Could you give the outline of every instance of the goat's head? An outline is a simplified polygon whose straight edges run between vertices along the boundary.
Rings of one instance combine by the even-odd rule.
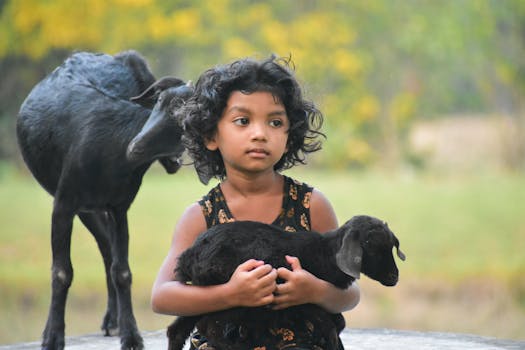
[[[150,162],[157,159],[164,167],[168,173],[174,173],[180,168],[180,164],[179,160],[184,150],[181,140],[183,131],[180,119],[177,111],[193,93],[193,88],[190,82],[186,85],[182,80],[171,77],[166,77],[157,81],[143,92],[140,96],[134,97],[131,100],[138,103],[147,108],[152,108],[151,114],[141,130],[133,139],[130,143],[127,150],[127,156],[129,160],[137,162]]]
[[[386,286],[393,286],[397,283],[399,274],[398,269],[391,251],[395,247],[399,258],[405,261],[405,256],[399,249],[399,241],[392,231],[389,229],[387,224],[376,218],[368,216],[360,215],[352,218],[339,228],[342,232],[342,243],[336,254],[336,263],[341,270],[348,275],[358,279],[362,273]]]

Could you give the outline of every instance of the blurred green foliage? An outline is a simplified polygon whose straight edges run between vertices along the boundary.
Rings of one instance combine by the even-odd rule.
[[[208,67],[246,56],[266,57],[271,53],[292,57],[296,65],[297,73],[308,95],[318,103],[326,116],[325,131],[329,136],[323,157],[315,158],[315,163],[330,167],[346,168],[381,163],[397,163],[406,159],[406,132],[414,121],[456,112],[501,113],[522,121],[519,126],[525,128],[525,43],[522,38],[525,27],[525,3],[521,0],[391,0],[347,1],[276,0],[262,1],[222,0],[211,1],[163,0],[5,0],[0,2],[0,69],[3,77],[0,84],[0,158],[15,158],[14,119],[20,104],[33,85],[54,68],[73,50],[86,50],[112,53],[131,48],[142,51],[157,75],[175,75],[194,80]]]

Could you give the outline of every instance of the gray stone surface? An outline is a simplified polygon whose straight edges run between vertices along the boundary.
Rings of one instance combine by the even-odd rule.
[[[342,334],[342,339],[347,350],[437,350],[448,349],[467,350],[471,349],[484,350],[525,350],[525,341],[516,341],[462,334],[450,333],[404,331],[385,329],[346,329]],[[120,350],[119,337],[104,337],[98,334],[91,334],[83,336],[66,338],[66,350]],[[165,350],[167,346],[165,330],[151,332],[143,332],[146,350]],[[27,350],[40,348],[40,342],[25,343],[0,346],[0,350]]]

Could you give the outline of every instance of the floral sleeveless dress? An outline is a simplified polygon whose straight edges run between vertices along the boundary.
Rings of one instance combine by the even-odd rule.
[[[284,176],[284,189],[282,207],[280,213],[273,223],[287,231],[293,232],[310,230],[310,200],[313,188],[305,184],[288,177]],[[315,331],[313,323],[305,319],[305,324],[293,329],[285,326],[281,328],[273,328],[268,330],[268,336],[262,345],[249,350],[266,350],[267,346],[272,349],[292,349],[298,347],[317,350],[324,350],[321,346],[315,344],[315,340],[320,337]],[[233,221],[235,220],[228,207],[224,196],[219,185],[211,189],[199,202],[208,227]],[[191,338],[191,349],[204,350],[228,350],[226,349],[217,349],[207,342],[204,335],[194,333]]]
[[[291,232],[302,231],[310,231],[310,200],[313,188],[305,184],[288,177],[284,176],[284,191],[281,212],[272,224]],[[207,228],[220,224],[233,221],[235,220],[228,207],[226,201],[219,185],[218,185],[199,201],[201,207],[207,224]]]

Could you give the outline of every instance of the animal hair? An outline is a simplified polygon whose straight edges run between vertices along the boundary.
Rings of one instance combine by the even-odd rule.
[[[201,286],[222,284],[228,281],[238,265],[249,259],[258,259],[276,268],[281,267],[290,268],[285,259],[286,255],[298,257],[302,267],[317,277],[329,282],[339,288],[347,288],[362,273],[386,286],[393,286],[397,283],[399,273],[391,250],[395,247],[399,258],[404,260],[405,256],[399,249],[399,240],[383,221],[370,216],[360,215],[352,218],[339,228],[324,234],[311,231],[291,233],[274,226],[252,221],[238,221],[214,226],[198,237],[194,244],[180,255],[175,273],[177,280]],[[181,350],[194,326],[205,336],[211,344],[219,349],[239,350],[259,346],[257,342],[264,338],[268,328],[284,322],[297,326],[307,320],[314,324],[314,328],[319,330],[318,339],[327,350],[340,348],[339,334],[346,325],[342,314],[331,314],[320,307],[312,304],[304,304],[281,310],[271,310],[268,306],[251,308],[241,307],[190,317],[179,317],[168,328],[169,350]],[[268,350],[272,349],[268,344],[264,344]]]
[[[34,177],[46,191],[54,197],[51,225],[52,263],[52,299],[41,347],[52,350],[64,348],[64,312],[68,291],[73,279],[73,268],[71,260],[71,233],[74,217],[78,217],[95,238],[104,261],[108,294],[108,307],[101,327],[106,336],[120,332],[122,349],[140,350],[144,345],[133,315],[130,292],[132,275],[128,264],[128,229],[127,212],[140,187],[143,176],[153,162],[158,159],[168,173],[175,173],[180,167],[178,159],[183,152],[181,123],[174,122],[173,113],[193,91],[181,79],[167,77],[156,81],[145,60],[136,51],[126,51],[114,56],[80,51],[72,55],[33,88],[21,106],[17,121],[17,139],[24,160]]]

